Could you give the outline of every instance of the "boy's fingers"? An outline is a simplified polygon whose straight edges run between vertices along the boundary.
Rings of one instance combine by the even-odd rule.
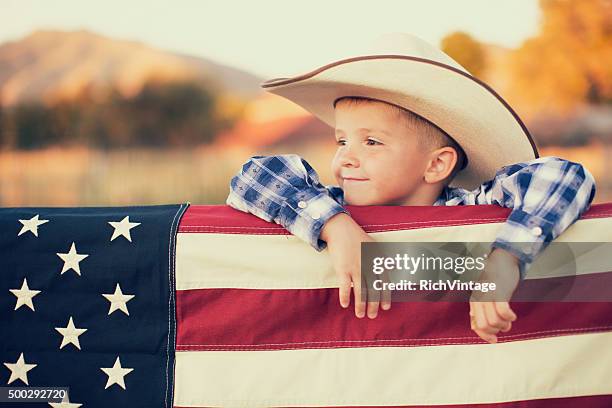
[[[495,335],[487,333],[475,327],[475,324],[473,319],[471,319],[471,327],[474,332],[482,339],[490,343],[494,343],[497,341],[497,337]]]
[[[477,331],[475,319],[475,315],[470,311],[470,326],[473,331]]]
[[[475,328],[475,330],[480,331],[481,331],[488,327],[488,325],[483,311],[482,313],[480,306],[480,302],[474,302],[473,305],[473,324]]]
[[[369,289],[363,289],[368,291],[367,314],[370,319],[377,318],[378,310],[380,306],[380,300],[381,296],[379,291],[374,291]]]
[[[494,334],[498,332],[498,330],[490,326],[488,323],[485,310],[484,309],[484,302],[474,302],[473,308],[474,314],[474,322],[477,330],[489,334]]]
[[[514,313],[510,307],[508,302],[495,302],[495,307],[497,311],[498,314],[503,318],[508,321],[515,321],[517,318],[516,314]]]
[[[384,289],[380,295],[381,299],[381,306],[383,310],[389,310],[391,307],[391,291],[387,289]],[[388,273],[386,270],[383,274],[383,281],[388,283],[389,279]]]
[[[361,293],[361,279],[353,279],[353,285],[355,301],[355,315],[359,318],[365,317],[365,310],[366,308],[365,301],[362,300]]]
[[[379,307],[379,303],[378,301],[374,301],[372,302],[368,302],[367,305],[367,313],[369,318],[372,319],[377,317]]]
[[[508,302],[494,302],[494,306],[499,316],[506,320],[507,326],[501,329],[502,332],[509,332],[512,326],[512,322],[516,320],[517,316],[511,309]]]
[[[349,275],[345,274],[341,274],[339,277],[339,299],[340,303],[343,308],[347,308],[350,303],[351,279]]]
[[[497,343],[497,336],[495,335],[483,333],[480,337],[484,340],[491,344],[496,343]]]
[[[496,332],[500,330],[508,327],[509,322],[504,319],[498,315],[497,310],[493,302],[484,302],[483,306],[488,324],[488,325],[496,330]]]
[[[495,343],[497,342],[497,338],[495,335],[484,332],[476,329],[476,330],[473,331],[483,340],[490,343]]]
[[[470,319],[470,324],[471,328],[480,338],[489,343],[497,343],[497,337],[493,334],[488,333],[482,329],[479,329],[477,321],[481,321],[481,323],[483,319],[480,317],[484,317],[484,311],[480,308],[481,302],[470,302],[470,313],[469,311]],[[486,318],[484,319],[486,322]]]

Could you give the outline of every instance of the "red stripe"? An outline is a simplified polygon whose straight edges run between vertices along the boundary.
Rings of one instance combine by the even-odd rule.
[[[417,405],[389,406],[385,405],[385,408],[475,408],[554,408],[582,408],[586,407],[593,408],[608,408],[612,407],[612,395],[599,395],[597,396],[584,396],[574,397],[554,398],[538,399],[497,403],[446,405]],[[373,406],[363,407],[365,406],[356,407],[358,406],[351,407],[343,406],[337,408],[373,408]],[[182,408],[176,406],[174,408]]]
[[[576,275],[564,277],[533,279],[522,281],[511,298],[515,301],[537,301],[541,302],[548,301],[579,302],[612,302],[612,272],[604,272],[580,275]]]
[[[340,307],[338,300],[338,289],[301,289],[279,290],[235,289],[199,289],[177,291],[177,307],[178,327],[177,350],[266,350],[320,348],[390,346],[419,346],[453,344],[484,344],[470,329],[468,317],[469,304],[454,302],[395,302],[390,311],[380,311],[376,319],[356,318],[352,307],[347,310]],[[612,330],[612,303],[556,302],[552,303],[518,302],[511,305],[519,317],[509,333],[500,333],[499,342],[512,341],[579,333]]]
[[[352,217],[363,227],[366,232],[376,232],[430,227],[502,222],[507,218],[511,210],[494,205],[479,205],[476,206],[346,206]],[[284,228],[276,224],[267,222],[252,215],[234,209],[225,205],[208,206],[196,205],[188,208],[181,221],[178,232],[185,233],[204,233],[269,234],[278,235],[289,234]],[[603,218],[612,216],[612,203],[595,204],[581,218]]]

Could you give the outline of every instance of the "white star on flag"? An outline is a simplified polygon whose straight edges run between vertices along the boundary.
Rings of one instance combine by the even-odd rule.
[[[110,305],[108,315],[112,313],[117,310],[121,310],[127,315],[129,316],[129,314],[126,303],[136,296],[134,295],[129,295],[123,294],[119,284],[117,282],[115,292],[112,294],[102,294],[108,301],[109,299]]]
[[[105,389],[109,387],[114,384],[117,384],[125,390],[126,388],[124,380],[124,376],[133,371],[133,368],[122,368],[119,357],[118,356],[112,368],[101,368],[102,371],[108,375],[108,380]]]
[[[55,403],[49,402],[49,405],[54,408],[78,408],[82,406],[82,404],[76,403],[70,403],[69,399],[66,395],[63,400],[59,403]]]
[[[39,220],[39,214],[38,214],[28,220],[18,220],[24,225],[18,234],[19,236],[29,231],[33,233],[38,238],[38,226],[43,224],[49,222],[49,220]]]
[[[80,329],[75,327],[74,325],[72,316],[71,316],[68,323],[67,327],[63,328],[59,327],[60,328],[55,328],[63,337],[62,342],[59,348],[61,349],[65,346],[70,343],[74,344],[80,351],[81,349],[78,337],[89,329]]]
[[[67,270],[73,269],[79,276],[81,275],[79,266],[79,262],[89,256],[88,254],[77,254],[75,243],[73,242],[70,249],[68,253],[57,253],[58,256],[64,261],[64,265],[60,274],[64,274]]]
[[[10,384],[14,381],[18,379],[22,381],[27,385],[29,385],[28,383],[27,372],[37,366],[37,364],[29,364],[25,363],[24,356],[22,352],[16,363],[4,363],[5,366],[11,371],[11,375],[9,379],[7,384]]]
[[[141,224],[129,221],[129,216],[125,216],[120,222],[108,222],[114,229],[113,235],[110,240],[111,241],[120,236],[124,236],[128,241],[132,242],[130,232],[131,229]]]
[[[9,289],[9,291],[13,293],[17,298],[16,306],[14,310],[18,309],[24,305],[29,307],[33,311],[35,311],[34,304],[33,306],[32,298],[41,292],[40,290],[33,290],[29,289],[26,278],[24,278],[22,285],[20,289]]]

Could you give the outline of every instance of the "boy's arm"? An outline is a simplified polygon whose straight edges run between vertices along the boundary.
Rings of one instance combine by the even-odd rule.
[[[340,304],[344,307],[348,307],[352,283],[355,299],[355,314],[359,317],[365,316],[366,304],[361,295],[359,274],[361,270],[359,253],[362,242],[372,241],[344,208],[343,190],[336,186],[323,186],[320,182],[317,174],[307,161],[294,154],[273,156],[254,156],[246,162],[238,173],[230,182],[230,191],[226,203],[236,209],[253,214],[267,221],[273,221],[283,226],[294,235],[307,242],[318,251],[325,249],[328,244],[322,238],[329,240],[329,251],[334,269],[338,275]],[[377,300],[367,302],[367,311],[370,318],[376,318],[379,305]],[[390,309],[390,300],[383,295],[382,305],[383,309]],[[338,215],[343,213],[347,216]]]
[[[253,214],[267,221],[281,225],[294,235],[307,242],[319,252],[327,247],[326,242],[320,239],[321,229],[330,218],[339,213],[348,213],[343,207],[343,191],[338,187],[324,186],[320,183],[317,173],[307,161],[295,154],[270,156],[253,156],[243,165],[241,169],[230,181],[230,191],[225,204],[236,209]]]
[[[447,205],[460,204],[495,204],[513,209],[506,222],[498,233],[492,247],[505,249],[518,258],[521,279],[525,278],[525,269],[550,242],[556,238],[581,216],[589,207],[594,197],[596,189],[593,176],[581,164],[554,157],[545,157],[526,162],[506,166],[498,171],[494,179],[487,182],[471,192],[462,195],[461,189],[447,189]]]

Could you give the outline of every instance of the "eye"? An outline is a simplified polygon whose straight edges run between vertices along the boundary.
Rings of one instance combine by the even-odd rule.
[[[342,139],[338,140],[336,142],[337,145],[344,145],[345,141]]]
[[[370,138],[368,138],[367,143],[368,141],[368,145],[381,145],[383,144],[378,141],[374,139]],[[373,144],[370,144],[370,142],[373,142]]]

